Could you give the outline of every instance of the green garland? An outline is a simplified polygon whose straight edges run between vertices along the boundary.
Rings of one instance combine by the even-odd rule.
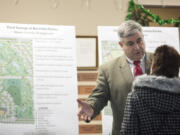
[[[160,24],[158,25],[169,24],[175,24],[177,27],[180,23],[180,18],[178,19],[167,19],[169,20],[162,19],[157,15],[153,14],[147,9],[138,4],[136,4],[135,5],[134,0],[130,0],[129,5],[128,11],[128,15],[126,16],[126,20],[135,20],[139,22],[144,26],[145,25],[149,25],[149,22],[154,22]],[[144,17],[141,17],[142,14],[144,14]],[[138,14],[139,12],[139,16]]]

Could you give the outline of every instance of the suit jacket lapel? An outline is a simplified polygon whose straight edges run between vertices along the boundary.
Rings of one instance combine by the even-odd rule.
[[[118,63],[122,74],[125,80],[129,82],[129,83],[133,81],[134,79],[130,68],[128,62],[127,64],[126,56],[124,55],[121,57],[120,58]],[[152,54],[150,53],[145,53],[145,72],[146,74],[150,74],[150,70],[152,59]]]
[[[130,68],[128,63],[127,62],[126,57],[124,54],[121,58],[120,60],[119,58],[119,65],[122,75],[124,78],[128,83],[127,84],[131,83],[133,80],[133,76]]]
[[[150,74],[150,70],[152,59],[152,54],[148,53],[144,54],[146,55],[145,58],[145,72],[146,74]]]

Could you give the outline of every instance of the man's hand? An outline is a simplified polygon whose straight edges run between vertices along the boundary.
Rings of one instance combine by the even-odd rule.
[[[80,108],[78,114],[78,116],[82,119],[87,122],[90,122],[91,120],[91,118],[94,112],[93,108],[86,102],[79,99],[77,99],[78,104],[79,102]]]

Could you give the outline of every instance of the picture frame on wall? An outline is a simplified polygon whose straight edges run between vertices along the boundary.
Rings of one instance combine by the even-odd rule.
[[[98,67],[98,37],[96,36],[87,36],[77,35],[76,38],[76,49],[77,65],[77,69],[80,70],[86,69],[87,70],[97,69]]]

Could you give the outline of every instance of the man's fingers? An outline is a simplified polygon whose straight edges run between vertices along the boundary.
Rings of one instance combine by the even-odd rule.
[[[87,122],[90,122],[91,121],[91,117],[93,113],[93,111],[90,105],[84,101],[83,101],[79,99],[77,99],[77,101],[81,106],[79,109],[78,116],[83,120]]]
[[[76,102],[81,103],[81,100],[79,99],[76,100],[78,101]]]
[[[91,121],[91,117],[87,116],[84,121],[88,123]]]
[[[85,105],[85,102],[79,99],[77,99],[77,101],[81,106]]]
[[[83,120],[84,120],[84,116],[82,115],[79,117]]]
[[[89,123],[91,121],[89,120],[85,120],[85,122]]]
[[[81,112],[78,112],[77,116],[78,115],[80,117],[82,115]]]
[[[79,109],[78,116],[81,117],[79,116],[83,115],[84,111],[80,108]]]
[[[91,117],[88,116],[87,120],[88,118],[88,121],[91,121]]]
[[[81,114],[81,119],[85,121],[86,121],[87,116],[84,114],[82,116]]]
[[[91,117],[84,113],[80,116],[81,119],[87,122],[90,122],[91,121]]]

